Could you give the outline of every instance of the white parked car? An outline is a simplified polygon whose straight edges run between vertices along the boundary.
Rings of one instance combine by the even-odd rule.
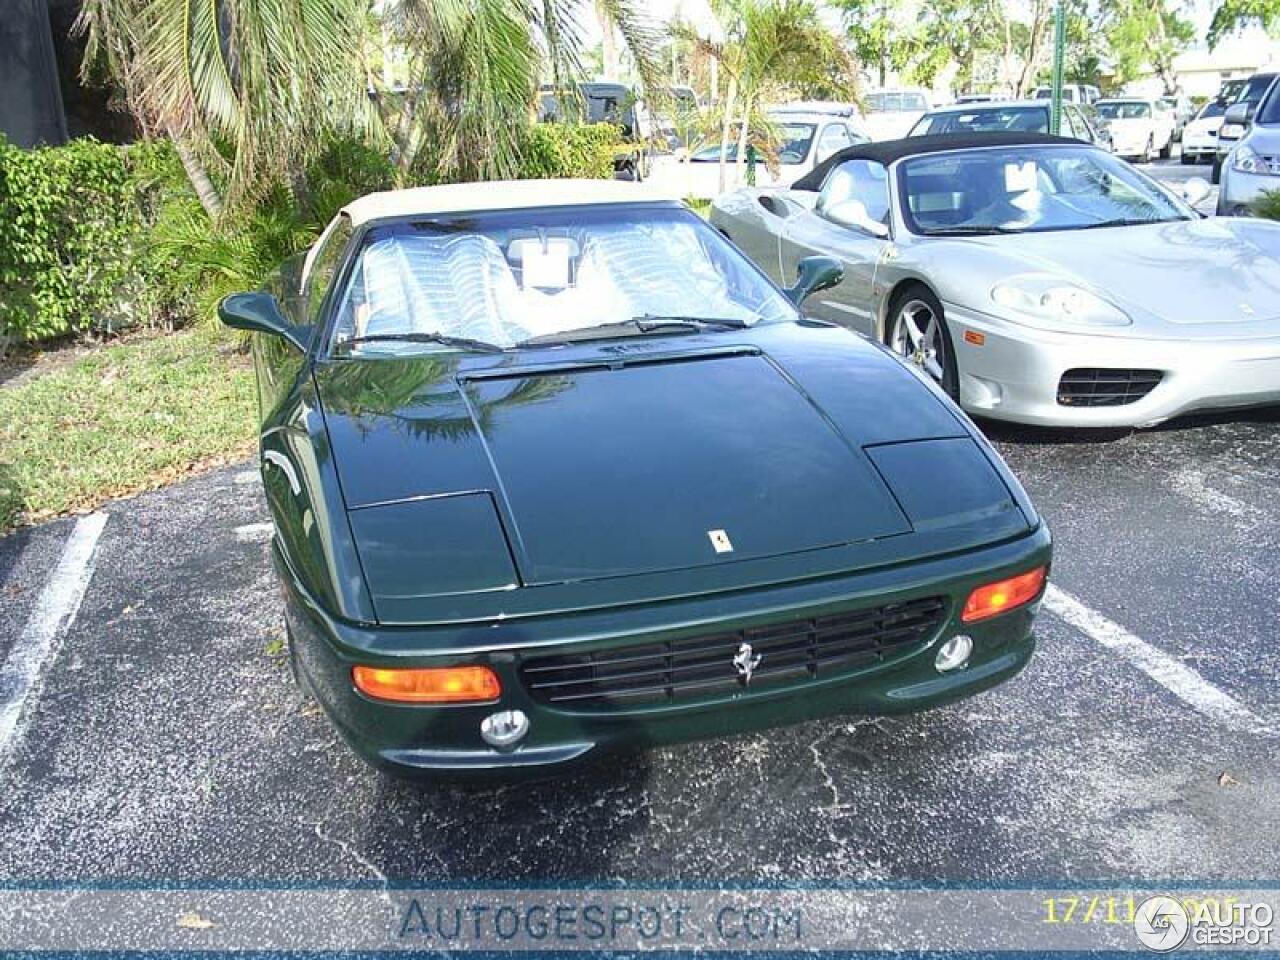
[[[1197,115],[1184,128],[1182,140],[1181,160],[1183,164],[1204,163],[1214,163],[1217,154],[1219,129],[1222,125],[1226,106],[1224,102],[1215,99],[1207,102]]]
[[[1110,98],[1097,101],[1096,110],[1107,123],[1112,137],[1113,149],[1116,154],[1148,163],[1157,153],[1165,159],[1170,155],[1174,126],[1171,114],[1160,106],[1157,101],[1149,98]]]
[[[783,108],[768,114],[779,141],[778,174],[773,174],[762,159],[755,164],[755,185],[760,186],[787,186],[812,170],[819,163],[844,148],[870,140],[856,118],[825,112],[792,112]],[[710,199],[720,194],[720,142],[711,142],[695,148],[684,162],[672,156],[655,161],[650,179],[674,195]],[[737,164],[737,145],[734,141],[726,150],[725,191],[744,186],[747,166]]]
[[[919,119],[932,107],[927,92],[921,89],[886,89],[868,93],[864,99],[866,129],[872,140],[877,141],[899,139],[906,136]]]

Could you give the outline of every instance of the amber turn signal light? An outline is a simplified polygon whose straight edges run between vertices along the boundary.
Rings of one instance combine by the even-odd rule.
[[[1040,593],[1046,581],[1047,567],[1042,566],[1029,572],[978,587],[969,596],[961,614],[961,620],[966,623],[984,620],[1024,605],[1034,600]]]
[[[470,666],[439,668],[386,668],[359,666],[353,667],[353,680],[358,690],[372,698],[390,701],[421,704],[483,702],[497,700],[501,693],[501,683],[492,669],[486,666]]]

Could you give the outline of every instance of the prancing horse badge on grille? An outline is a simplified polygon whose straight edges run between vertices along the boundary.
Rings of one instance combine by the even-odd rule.
[[[744,686],[750,683],[752,676],[762,659],[762,655],[753,655],[753,649],[751,644],[743,642],[740,646],[732,662],[737,672],[742,678]]]

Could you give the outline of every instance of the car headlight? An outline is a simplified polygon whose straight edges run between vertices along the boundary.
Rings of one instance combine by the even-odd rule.
[[[992,300],[1008,309],[1035,319],[1065,326],[1123,326],[1131,324],[1131,319],[1117,307],[1085,288],[1066,282],[1055,276],[1030,274],[1009,279],[998,284],[991,291]]]
[[[1232,168],[1243,173],[1262,175],[1270,175],[1271,171],[1268,166],[1256,152],[1251,147],[1241,144],[1232,151]]]

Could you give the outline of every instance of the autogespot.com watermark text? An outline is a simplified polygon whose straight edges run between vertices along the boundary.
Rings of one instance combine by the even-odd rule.
[[[406,887],[379,884],[360,887],[97,888],[0,886],[0,954],[48,951],[150,952],[155,954],[265,952],[543,953],[562,956],[577,952],[836,953],[1006,952],[1040,956],[1062,952],[1115,952],[1274,951],[1274,923],[1280,912],[1280,888],[1171,890],[1131,889],[888,888],[799,886],[793,888],[633,887],[604,888]]]
[[[606,900],[550,903],[483,902],[460,905],[429,896],[412,897],[403,908],[399,932],[400,939],[414,939],[432,947],[529,945],[551,940],[563,946],[582,942],[602,947],[678,945],[710,941],[727,945],[765,942],[791,948],[801,943],[804,935],[803,909],[771,903],[691,904],[682,900],[635,902],[614,894]]]

